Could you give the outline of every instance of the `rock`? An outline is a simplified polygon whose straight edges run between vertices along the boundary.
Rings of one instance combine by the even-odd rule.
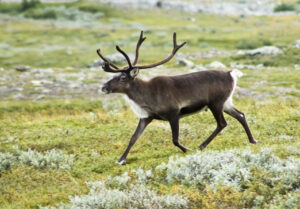
[[[14,95],[13,94],[13,98],[16,100],[21,100],[26,98],[23,94],[19,93]]]
[[[182,66],[193,67],[194,65],[195,64],[191,61],[187,59],[183,58],[178,58],[177,61],[178,64]]]
[[[240,63],[231,62],[230,65],[231,68],[237,68],[242,69],[246,67],[246,66]]]
[[[245,51],[239,50],[236,52],[236,55],[244,55],[245,53]]]
[[[158,32],[156,33],[159,38],[163,38],[168,36],[169,35],[165,32]]]
[[[236,86],[235,93],[238,97],[251,97],[252,95],[252,93],[250,89],[244,88],[243,88]]]
[[[202,48],[208,48],[209,46],[209,44],[207,43],[203,43],[199,44],[199,47]]]
[[[215,61],[207,65],[206,66],[206,67],[216,69],[226,69],[226,66],[222,63],[218,61]]]
[[[45,89],[42,89],[41,93],[46,94],[48,94],[52,91],[49,89],[43,88]]]
[[[274,46],[266,46],[252,50],[248,51],[247,54],[248,55],[252,56],[259,55],[278,55],[284,53],[280,49]]]
[[[15,66],[15,70],[21,72],[29,71],[31,68],[28,66],[22,65],[18,65],[20,66]]]
[[[193,67],[193,69],[195,72],[200,71],[208,70],[203,66],[201,65],[197,65]]]
[[[300,50],[300,40],[296,40],[293,45],[294,48],[299,48]]]
[[[41,86],[42,82],[43,81],[37,80],[32,80],[31,82],[33,86]]]

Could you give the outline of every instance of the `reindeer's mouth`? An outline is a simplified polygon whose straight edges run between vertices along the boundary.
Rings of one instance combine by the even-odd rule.
[[[107,86],[103,86],[102,89],[102,93],[103,91],[106,95],[107,94],[111,93],[111,88],[110,90]]]

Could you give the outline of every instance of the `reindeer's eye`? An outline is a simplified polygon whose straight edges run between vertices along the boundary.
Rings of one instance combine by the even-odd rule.
[[[120,81],[126,81],[127,77],[125,76],[120,76]]]

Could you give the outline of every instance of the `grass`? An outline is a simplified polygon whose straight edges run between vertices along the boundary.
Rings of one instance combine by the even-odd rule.
[[[171,51],[172,45],[171,34],[176,30],[179,42],[187,40],[188,44],[180,51],[186,54],[191,54],[207,50],[211,47],[221,50],[232,51],[242,49],[249,49],[272,44],[282,49],[284,54],[273,57],[230,56],[218,58],[192,60],[197,64],[205,64],[215,60],[225,63],[236,62],[255,65],[260,64],[272,67],[249,70],[243,69],[244,76],[238,82],[239,86],[252,92],[256,96],[236,98],[234,102],[238,108],[245,113],[254,136],[260,142],[256,145],[249,144],[241,125],[226,114],[228,125],[206,149],[221,151],[233,148],[242,150],[249,149],[256,152],[261,148],[272,147],[275,155],[283,159],[290,157],[300,158],[299,153],[288,151],[298,147],[300,135],[299,124],[300,71],[294,69],[294,65],[300,64],[299,49],[291,48],[293,42],[299,38],[299,17],[295,15],[260,17],[246,17],[194,14],[195,22],[189,20],[190,14],[172,11],[150,10],[123,10],[97,3],[81,1],[62,4],[40,4],[31,11],[45,11],[43,8],[74,8],[89,14],[103,13],[104,16],[91,20],[87,26],[78,20],[32,19],[26,18],[26,12],[19,13],[20,4],[0,3],[0,66],[9,74],[20,73],[9,70],[16,65],[27,65],[44,68],[59,68],[66,73],[72,73],[66,80],[77,80],[73,75],[98,58],[95,51],[100,46],[105,56],[115,52],[114,45],[119,44],[127,51],[133,52],[140,29],[145,30],[146,41],[141,48],[140,63],[149,63],[159,60]],[[173,156],[186,156],[172,144],[169,123],[156,121],[149,126],[130,152],[126,166],[118,166],[114,163],[123,153],[138,123],[137,119],[121,98],[110,99],[99,97],[93,100],[90,98],[66,100],[53,100],[36,102],[28,101],[16,101],[8,99],[0,101],[0,153],[15,153],[15,144],[23,151],[30,149],[43,153],[53,149],[61,150],[64,154],[75,155],[73,170],[41,168],[20,164],[0,173],[0,208],[36,208],[40,205],[55,205],[61,202],[67,202],[69,195],[83,195],[88,193],[87,181],[105,180],[109,176],[120,175],[138,168],[153,169]],[[208,187],[203,190],[195,186],[188,186],[176,183],[170,185],[162,181],[163,175],[158,175],[159,180],[153,182],[153,188],[161,194],[177,194],[187,197],[191,208],[251,208],[256,196],[263,196],[265,204],[261,204],[258,208],[266,207],[271,203],[273,196],[279,195],[280,198],[287,199],[286,190],[276,190],[281,186],[268,187],[268,174],[258,170],[253,170],[253,185],[243,192],[221,185],[218,191]],[[216,125],[211,113],[204,111],[180,120],[180,142],[194,151],[188,154],[194,154],[196,149],[213,131]],[[186,68],[177,66],[175,60],[166,65],[172,69],[182,73],[186,72]],[[89,78],[83,82],[87,84],[98,82],[96,78]],[[281,93],[278,87],[291,90]],[[207,43],[208,48],[199,48]],[[0,84],[9,85],[9,80]]]
[[[102,18],[89,21],[91,26],[85,27],[75,27],[71,20],[68,22],[61,20],[61,26],[55,23],[19,18],[15,19],[11,19],[9,24],[0,24],[0,38],[7,48],[0,48],[0,62],[3,67],[7,68],[11,68],[20,63],[37,67],[65,67],[67,62],[69,66],[76,67],[84,67],[98,58],[93,49],[101,47],[105,54],[110,54],[115,52],[114,46],[115,42],[119,44],[128,51],[133,51],[138,37],[139,29],[145,29],[148,39],[141,48],[141,62],[152,62],[169,53],[171,46],[171,33],[177,31],[179,41],[186,40],[188,43],[186,47],[182,49],[182,52],[195,52],[199,51],[199,46],[205,44],[218,49],[235,49],[252,48],[270,44],[281,47],[290,47],[298,37],[299,31],[297,25],[298,17],[293,15],[287,16],[261,17],[244,17],[224,16],[201,14],[194,14],[196,21],[192,22],[187,19],[188,14],[171,11],[167,13],[163,13],[159,10],[154,10],[150,13],[139,11],[130,12],[129,15],[122,11],[110,8],[106,5],[85,3],[72,3],[63,5],[67,8],[77,8],[89,13],[88,9],[81,8],[94,8],[105,14]],[[44,7],[58,7],[62,4],[46,5],[42,4],[43,6],[37,8],[31,13],[31,17],[36,14],[36,18],[49,17],[54,18],[58,17],[49,10],[51,14],[45,13],[41,13]],[[162,32],[166,33],[165,38],[155,34]],[[65,53],[67,47],[73,53]],[[203,63],[207,60],[197,60],[197,63]],[[183,27],[178,27],[178,25],[183,25]],[[75,40],[76,46],[73,45]]]
[[[0,182],[2,195],[0,201],[4,206],[15,207],[33,207],[37,205],[45,205],[67,200],[68,195],[81,194],[86,190],[85,181],[101,180],[110,175],[115,175],[141,167],[145,169],[154,168],[161,163],[167,161],[170,156],[174,155],[185,156],[172,144],[170,131],[167,122],[154,122],[148,128],[132,150],[128,158],[128,166],[116,166],[115,162],[124,150],[132,133],[138,121],[128,109],[113,110],[113,116],[99,106],[100,102],[93,102],[73,101],[69,103],[62,101],[55,102],[29,103],[17,102],[2,104],[0,124],[2,128],[0,134],[1,152],[13,151],[11,146],[16,144],[23,150],[30,148],[40,152],[53,149],[59,149],[68,154],[76,154],[73,171],[69,171],[41,169],[35,169],[28,167],[15,168],[1,173]],[[260,104],[249,99],[240,99],[235,102],[237,107],[245,112],[254,135],[259,141],[259,145],[250,145],[247,141],[246,136],[240,124],[226,115],[229,126],[210,145],[207,149],[216,150],[223,150],[231,148],[245,149],[244,148],[258,149],[262,147],[273,147],[278,149],[277,156],[286,157],[285,153],[279,148],[296,143],[300,135],[298,127],[300,113],[296,110],[300,103],[295,100],[275,100],[270,104]],[[194,115],[181,120],[181,130],[180,141],[185,145],[195,150],[200,144],[215,128],[215,122],[210,112],[201,112],[200,114]],[[6,143],[5,141],[12,136],[19,140]],[[279,136],[284,135],[290,136],[288,140],[282,140]],[[91,111],[95,113],[94,117],[90,115]],[[24,191],[24,187],[31,188]]]

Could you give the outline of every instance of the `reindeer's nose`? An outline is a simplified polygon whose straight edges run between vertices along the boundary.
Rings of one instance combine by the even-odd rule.
[[[104,84],[102,88],[102,92],[107,93],[109,93],[109,91],[110,93],[109,88],[107,84]]]

